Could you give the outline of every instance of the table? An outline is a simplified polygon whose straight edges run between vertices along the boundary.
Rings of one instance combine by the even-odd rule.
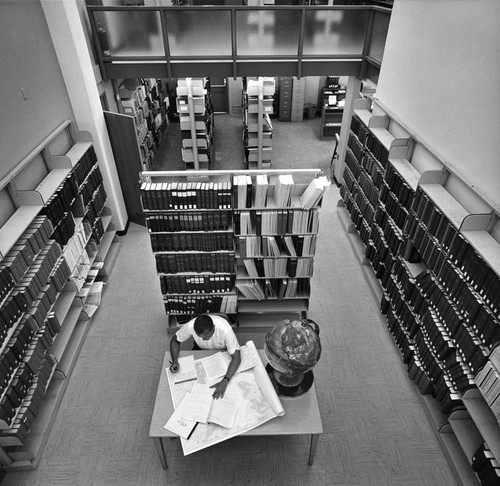
[[[319,437],[323,430],[315,385],[314,382],[310,389],[304,394],[298,397],[280,397],[285,412],[283,416],[274,418],[260,426],[240,435],[251,436],[310,435],[310,443],[308,459],[308,465],[312,467]],[[149,437],[153,438],[163,470],[167,468],[165,438],[177,438],[177,435],[165,429],[164,426],[173,412],[174,408],[165,369],[169,367],[170,353],[168,350],[164,357],[150,426]],[[180,355],[194,354],[195,360],[217,352],[213,351],[201,350],[203,351],[181,351]],[[263,350],[258,350],[264,365],[267,362]]]

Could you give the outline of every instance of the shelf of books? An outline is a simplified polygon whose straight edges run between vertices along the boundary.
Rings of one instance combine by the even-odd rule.
[[[28,220],[19,221],[22,233],[8,245],[8,238],[1,238],[5,244],[0,264],[0,365],[1,369],[0,396],[0,445],[3,449],[2,466],[5,470],[36,469],[70,376],[90,323],[82,311],[83,305],[89,305],[90,288],[96,282],[101,267],[100,258],[105,258],[107,250],[99,246],[104,233],[115,233],[105,204],[106,196],[94,149],[86,132],[72,132],[71,124],[67,121],[36,152],[29,155],[29,160],[20,162],[25,169],[12,175],[12,179],[7,179],[2,191],[11,195],[12,205],[8,221],[19,218],[22,201],[37,201],[38,212]],[[48,147],[55,138],[62,145],[70,145],[66,155],[51,155]],[[66,164],[65,176],[61,178],[60,165]],[[11,227],[6,223],[0,230],[0,236]]]
[[[473,459],[476,453],[486,452],[494,460],[500,460],[500,362],[497,351],[500,340],[500,220],[492,208],[445,165],[380,108],[375,101],[364,99],[355,101],[350,131],[338,211],[361,260],[379,299],[381,312],[386,315],[387,325],[408,369],[409,376],[427,399],[423,400],[438,426],[436,431],[456,468],[457,475],[466,485],[472,476],[476,485],[493,468],[490,460],[480,466]],[[462,453],[456,454],[458,442]],[[457,439],[451,441],[450,432]]]
[[[212,157],[213,141],[213,131],[214,117],[211,96],[210,84],[208,78],[185,78],[178,80],[178,84],[176,90],[177,98],[176,102],[180,125],[182,141],[182,158],[186,165],[186,169],[207,169],[210,165]]]
[[[161,79],[153,78],[146,78],[142,79],[125,79],[118,89],[123,114],[133,117],[133,123],[130,123],[130,135],[135,132],[138,148],[137,153],[140,159],[143,170],[150,170],[153,165],[155,157],[166,132],[168,125],[167,111],[169,107],[169,99],[166,92],[166,85]]]
[[[169,319],[169,330],[173,331],[196,314],[207,312],[219,312],[232,315],[241,328],[250,329],[243,323],[252,321],[251,327],[261,328],[252,316],[265,313],[275,317],[282,313],[292,317],[308,308],[319,219],[318,210],[324,192],[330,183],[318,170],[300,170],[149,172],[141,174],[141,193],[166,312]],[[300,178],[307,182],[299,183]]]
[[[269,115],[273,115],[273,97],[275,93],[275,79],[272,77],[259,77],[257,78],[244,78],[243,100],[243,117],[244,127],[243,136],[245,147],[246,164],[249,169],[266,169],[271,167],[272,143],[272,124]]]

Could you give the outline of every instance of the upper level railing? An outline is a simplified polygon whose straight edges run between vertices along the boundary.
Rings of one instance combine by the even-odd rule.
[[[158,6],[154,7],[108,6],[87,6],[103,76],[107,78],[217,76],[227,77],[292,75],[300,77],[310,75],[353,75],[363,77],[378,73],[382,59],[391,13],[390,9],[374,6],[228,6]]]

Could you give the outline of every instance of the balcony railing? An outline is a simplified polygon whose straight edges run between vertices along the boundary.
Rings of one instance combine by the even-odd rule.
[[[299,76],[331,74],[365,76],[378,72],[382,59],[391,11],[387,8],[371,6],[172,6],[168,7],[120,6],[87,6],[103,76],[107,78],[214,76],[233,77],[254,75],[292,75]]]

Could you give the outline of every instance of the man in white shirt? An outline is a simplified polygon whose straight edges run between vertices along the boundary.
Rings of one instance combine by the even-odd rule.
[[[215,398],[222,398],[229,382],[237,370],[241,362],[240,347],[237,339],[232,327],[226,319],[218,315],[202,314],[186,323],[175,333],[170,342],[170,351],[172,360],[170,370],[175,374],[179,369],[178,359],[180,350],[180,343],[187,341],[192,336],[196,345],[201,349],[212,349],[227,350],[231,356],[231,360],[226,374],[220,382],[212,386],[215,390],[213,396]]]

